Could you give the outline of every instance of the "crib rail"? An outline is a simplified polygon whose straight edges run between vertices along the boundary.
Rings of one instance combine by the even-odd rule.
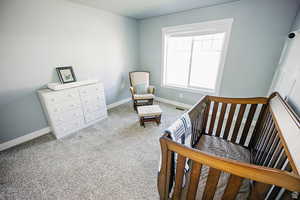
[[[243,179],[250,179],[255,181],[255,186],[265,186],[262,188],[273,187],[284,188],[291,191],[300,192],[300,177],[294,173],[281,170],[264,167],[251,164],[248,164],[233,160],[218,157],[177,143],[168,138],[168,134],[166,134],[160,138],[160,142],[162,151],[162,157],[161,170],[158,179],[158,187],[160,195],[160,199],[169,199],[170,189],[169,187],[170,183],[172,153],[178,153],[175,181],[175,185],[172,199],[191,199],[195,199],[202,167],[204,165],[209,166],[209,172],[202,199],[213,199],[221,172],[225,172],[230,174],[230,177],[227,183],[225,191],[223,194],[222,199],[235,199],[241,185]],[[187,197],[182,198],[182,187],[185,162],[187,158],[192,160],[191,177],[187,186]],[[266,194],[259,191],[259,187],[255,187],[251,192],[250,198],[255,199],[262,199]]]
[[[263,118],[268,102],[268,98],[259,97],[255,98],[227,98],[210,96],[206,96],[190,110],[190,116],[192,123],[194,123],[193,129],[193,133],[194,137],[199,138],[201,134],[214,135],[212,136],[220,137],[224,139],[240,145],[246,147],[253,143],[253,136],[256,136],[260,125],[261,118]]]

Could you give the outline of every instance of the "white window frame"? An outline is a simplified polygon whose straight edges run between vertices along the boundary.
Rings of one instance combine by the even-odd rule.
[[[161,86],[165,88],[177,89],[178,90],[188,91],[196,93],[208,94],[219,95],[220,91],[221,84],[227,53],[231,32],[233,22],[233,18],[226,19],[212,21],[209,21],[198,23],[183,25],[167,27],[162,28],[162,53],[161,76]],[[194,87],[186,87],[166,84],[166,65],[167,59],[166,60],[167,47],[167,37],[177,34],[185,34],[189,35],[196,34],[207,34],[219,32],[220,30],[225,33],[224,43],[223,44],[219,67],[217,76],[215,89],[211,90],[206,88]]]

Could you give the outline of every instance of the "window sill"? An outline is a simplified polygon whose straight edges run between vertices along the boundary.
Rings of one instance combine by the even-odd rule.
[[[192,88],[181,87],[172,85],[162,85],[162,88],[164,88],[178,90],[188,92],[200,94],[207,95],[216,95],[216,92],[215,91],[202,89]]]

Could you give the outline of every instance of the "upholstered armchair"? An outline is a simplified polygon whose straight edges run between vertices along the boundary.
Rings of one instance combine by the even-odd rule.
[[[134,72],[129,72],[129,76],[130,84],[131,85],[130,89],[132,96],[133,106],[135,111],[137,110],[137,106],[150,105],[154,104],[153,103],[155,90],[155,87],[150,85],[149,86],[150,72],[144,71],[132,71]]]

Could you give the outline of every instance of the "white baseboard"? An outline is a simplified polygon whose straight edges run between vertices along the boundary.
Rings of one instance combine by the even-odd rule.
[[[156,99],[157,101],[169,104],[180,107],[188,109],[190,109],[193,105],[183,103],[167,99],[159,97],[155,97],[155,101]]]
[[[20,137],[14,139],[0,144],[0,151],[2,151],[6,149],[10,148],[23,143],[51,132],[51,128],[49,127],[45,127],[45,128],[38,130]],[[118,106],[125,103],[129,102],[131,99],[132,98],[127,98],[120,101],[107,105],[107,108],[110,109]]]
[[[107,109],[110,109],[118,106],[125,103],[129,102],[131,99],[132,98],[127,98],[122,100],[121,100],[117,102],[107,105]]]
[[[0,144],[0,151],[2,151],[4,150],[20,144],[31,140],[35,138],[39,137],[48,133],[52,131],[51,130],[50,127],[45,127],[45,128],[38,130],[28,134],[14,139]]]
[[[193,105],[186,104],[179,102],[163,98],[159,97],[155,97],[155,101],[156,99],[157,101],[169,104],[180,107],[188,109],[192,107]],[[111,109],[118,106],[128,102],[131,101],[131,98],[128,98],[121,100],[117,102],[107,105],[107,109]]]

